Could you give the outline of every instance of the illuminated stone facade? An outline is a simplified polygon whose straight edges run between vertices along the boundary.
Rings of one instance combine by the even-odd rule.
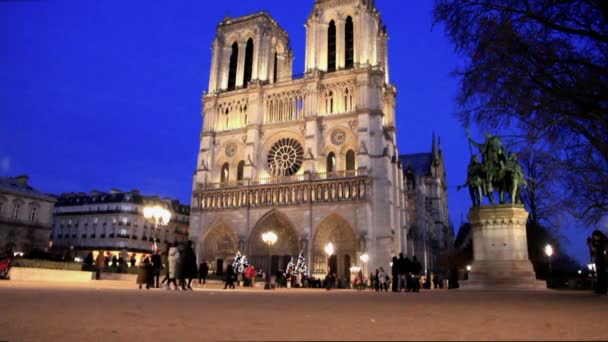
[[[351,265],[361,265],[360,256],[366,253],[370,256],[365,272],[382,266],[387,270],[392,256],[408,247],[402,243],[401,234],[406,224],[404,181],[396,142],[395,119],[395,87],[389,83],[387,55],[387,33],[373,1],[357,0],[316,0],[306,24],[307,31],[305,74],[292,77],[293,56],[287,33],[265,12],[220,21],[212,48],[213,53],[208,90],[202,96],[204,121],[193,186],[190,238],[196,243],[198,258],[210,260],[212,269],[220,268],[232,259],[238,249],[258,267],[267,267],[267,248],[261,240],[261,233],[271,229],[278,234],[278,242],[270,249],[272,269],[284,269],[290,257],[303,252],[313,274],[323,275],[330,266],[340,278],[348,278]],[[334,243],[335,251],[329,261],[323,249],[328,242]]]

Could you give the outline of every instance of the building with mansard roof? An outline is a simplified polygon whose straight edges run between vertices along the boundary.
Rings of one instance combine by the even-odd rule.
[[[38,191],[29,185],[29,176],[23,175],[16,177],[0,177],[0,250],[27,253],[34,249],[43,250],[48,247],[51,227],[53,206],[56,198]]]
[[[143,195],[137,190],[125,192],[117,189],[113,189],[108,192],[103,192],[94,190],[89,193],[66,193],[59,196],[53,212],[53,226],[51,236],[53,248],[61,250],[74,250],[76,254],[85,255],[90,251],[96,251],[103,250],[116,255],[125,251],[129,253],[151,253],[154,247],[163,248],[168,243],[185,242],[188,238],[190,207],[172,199]],[[171,212],[171,218],[167,225],[156,225],[144,218],[143,211],[146,206],[161,206]]]
[[[283,271],[291,257],[303,252],[311,274],[321,276],[331,270],[341,279],[350,278],[351,266],[360,265],[366,273],[382,266],[387,270],[392,256],[402,251],[408,253],[406,191],[396,140],[395,117],[396,87],[390,83],[387,47],[388,33],[373,0],[315,0],[306,23],[306,49],[304,74],[293,76],[293,56],[288,35],[268,13],[261,12],[237,18],[226,18],[217,25],[217,33],[212,45],[212,60],[208,88],[202,97],[203,125],[193,185],[190,237],[195,243],[199,260],[206,259],[218,273],[240,250],[255,266]],[[262,240],[262,233],[274,230],[279,239],[269,250]],[[329,256],[324,249],[331,242],[335,251]]]

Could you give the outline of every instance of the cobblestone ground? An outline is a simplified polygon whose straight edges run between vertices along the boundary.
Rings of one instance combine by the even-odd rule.
[[[275,291],[208,288],[197,288],[191,292],[159,290],[137,290],[134,285],[105,281],[88,284],[28,283],[1,281],[0,286],[0,341],[202,341],[365,340],[608,340],[608,297],[585,292],[555,291],[526,292],[522,291],[491,291],[481,292],[436,290],[417,293],[382,293],[341,290],[284,289]]]

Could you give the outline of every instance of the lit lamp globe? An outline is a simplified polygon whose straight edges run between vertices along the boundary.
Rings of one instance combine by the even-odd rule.
[[[145,207],[143,211],[144,218],[149,221],[153,223],[156,230],[159,226],[163,226],[168,224],[171,218],[171,212],[163,207],[156,205],[158,206],[153,206]],[[155,252],[158,248],[156,242],[156,237],[154,243],[152,247]]]
[[[547,244],[545,247],[545,252],[548,257],[551,257],[553,253],[553,249],[551,245]]]
[[[171,212],[168,210],[160,206],[152,206],[150,207],[145,207],[143,211],[144,218],[152,222],[156,225],[167,225],[171,218]]]

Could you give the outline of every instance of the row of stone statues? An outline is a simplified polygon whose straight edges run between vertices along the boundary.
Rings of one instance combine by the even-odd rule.
[[[501,138],[486,132],[486,139],[484,143],[478,143],[472,140],[467,128],[467,137],[471,145],[477,147],[482,157],[482,162],[479,161],[478,155],[472,154],[470,162],[467,169],[467,178],[466,183],[457,187],[458,190],[466,186],[468,186],[473,206],[480,206],[486,196],[491,204],[495,205],[495,194],[499,195],[499,203],[503,204],[507,202],[507,194],[512,203],[521,203],[520,192],[522,187],[527,185],[522,170],[515,153],[506,154]]]

